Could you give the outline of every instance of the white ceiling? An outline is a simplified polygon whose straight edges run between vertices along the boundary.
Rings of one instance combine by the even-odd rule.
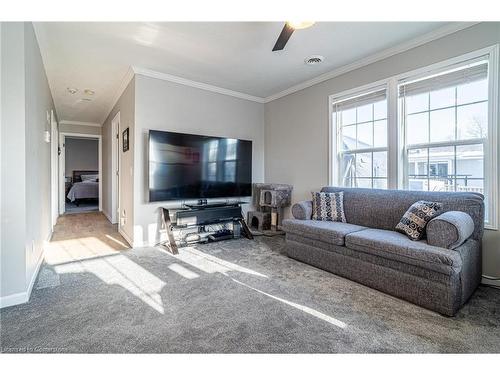
[[[102,123],[108,114],[123,80],[131,66],[147,69],[263,98],[269,97],[290,87],[356,61],[445,27],[447,23],[425,22],[365,22],[342,23],[320,22],[308,29],[295,31],[283,51],[271,52],[272,48],[283,26],[281,22],[224,23],[220,22],[184,23],[35,23],[35,28],[59,120]],[[304,65],[304,58],[313,54],[325,55],[325,63],[315,66]],[[83,90],[88,88],[96,91],[91,102],[82,102]],[[68,87],[79,88],[74,96],[67,92]]]

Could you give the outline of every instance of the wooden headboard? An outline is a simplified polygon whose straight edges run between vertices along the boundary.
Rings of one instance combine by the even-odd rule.
[[[74,170],[73,173],[72,181],[73,183],[80,182],[82,181],[81,176],[82,175],[88,175],[97,174],[97,176],[99,172],[94,170],[91,171],[87,170]]]

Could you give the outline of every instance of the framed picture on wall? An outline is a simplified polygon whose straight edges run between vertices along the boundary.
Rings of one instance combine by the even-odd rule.
[[[123,152],[125,152],[129,150],[129,128],[126,128],[123,132],[122,138]]]

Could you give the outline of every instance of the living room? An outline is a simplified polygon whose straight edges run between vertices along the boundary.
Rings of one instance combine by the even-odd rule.
[[[486,15],[408,19],[404,18],[326,19],[317,13],[313,21],[287,21],[276,15],[267,20],[257,16],[196,19],[187,17],[159,22],[129,15],[113,21],[88,17],[33,17],[21,11],[1,24],[2,92],[2,153],[1,352],[6,353],[205,353],[494,353],[500,353],[500,209],[498,191],[500,185],[499,76],[500,23]],[[73,140],[93,140],[93,165],[67,158]],[[68,191],[68,175],[84,190],[95,184],[90,207],[83,203],[65,213],[69,198],[87,200]]]

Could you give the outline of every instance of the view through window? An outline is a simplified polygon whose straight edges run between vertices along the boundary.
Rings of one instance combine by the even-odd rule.
[[[405,176],[407,187],[412,190],[447,191],[461,191],[485,193],[484,168],[484,153],[485,143],[488,137],[488,88],[487,61],[480,60],[459,68],[415,81],[401,84],[399,88],[402,127],[405,135],[405,146],[407,161],[405,165]]]
[[[373,188],[387,188],[387,111],[386,88],[380,90],[353,97],[334,103],[334,123],[339,135],[338,154],[340,179],[343,186]]]
[[[498,146],[495,138],[497,111],[499,105],[495,77],[498,70],[498,47],[476,52],[406,74],[392,77],[361,88],[330,97],[331,113],[331,183],[338,186],[366,188],[399,189],[430,191],[482,193],[485,198],[485,224],[491,228],[497,228],[497,201],[498,187],[496,183],[498,168],[495,158]]]

